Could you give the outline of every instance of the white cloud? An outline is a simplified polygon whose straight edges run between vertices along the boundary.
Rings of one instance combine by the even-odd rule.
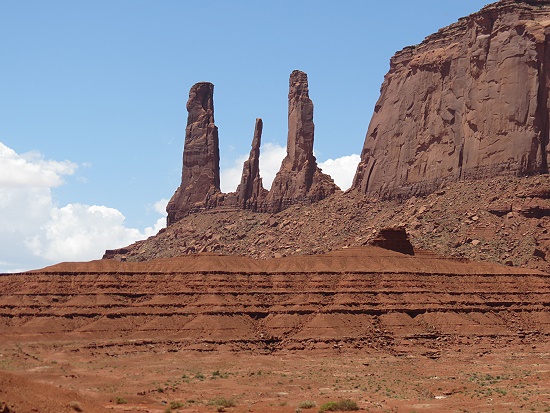
[[[323,162],[317,163],[323,172],[331,176],[335,182],[342,190],[346,190],[350,188],[361,156],[354,154],[334,159],[329,159]],[[286,148],[276,144],[270,143],[266,143],[261,147],[260,154],[260,173],[264,188],[270,189],[274,178],[280,168],[282,161],[286,155]],[[240,182],[242,173],[243,163],[248,159],[248,155],[242,155],[237,158],[231,167],[222,169],[220,173],[221,188],[222,192],[234,192]]]
[[[94,205],[70,204],[64,207],[51,209],[49,220],[43,225],[42,230],[37,235],[27,238],[25,243],[32,252],[36,255],[52,261],[63,261],[68,259],[76,261],[80,261],[100,258],[106,249],[112,249],[127,245],[139,239],[143,239],[147,235],[134,228],[126,228],[124,224],[125,216],[117,209]]]
[[[38,152],[20,155],[0,142],[0,272],[17,271],[41,267],[61,261],[81,261],[101,258],[105,249],[109,249],[121,247],[155,234],[165,225],[165,214],[162,204],[166,205],[166,200],[155,202],[155,210],[164,216],[157,219],[154,225],[141,230],[134,228],[129,228],[124,225],[125,216],[116,209],[98,205],[69,204],[63,207],[57,207],[52,200],[52,188],[63,184],[63,175],[72,175],[78,166],[70,161],[45,160]]]
[[[167,198],[164,198],[154,203],[153,208],[156,212],[164,216],[167,215],[166,211],[166,207],[169,201]]]
[[[28,187],[55,187],[63,184],[63,175],[72,175],[77,168],[77,164],[69,161],[60,161],[44,160],[42,156],[36,152],[30,152],[26,154],[19,155],[14,151],[0,142],[0,187],[11,187],[15,188]]]
[[[241,155],[235,160],[231,166],[220,170],[220,187],[221,191],[225,193],[234,192],[239,184],[241,179],[243,164],[248,158],[248,155]]]
[[[329,159],[318,164],[323,171],[325,173],[331,176],[336,184],[344,191],[350,188],[358,165],[360,161],[360,156],[356,154],[351,154],[353,155],[345,156],[335,159]]]
[[[286,155],[286,147],[271,143],[267,143],[261,147],[260,158],[260,175],[261,175],[264,188],[270,189],[273,181],[277,173],[280,169],[282,161]]]

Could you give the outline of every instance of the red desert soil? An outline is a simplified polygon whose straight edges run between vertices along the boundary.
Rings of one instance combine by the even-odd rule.
[[[372,247],[342,249],[323,256],[298,256],[268,260],[210,255],[160,259],[146,262],[93,261],[89,263],[65,263],[28,273],[0,276],[0,398],[13,412],[72,412],[76,402],[84,412],[117,411],[166,412],[295,412],[305,401],[314,401],[318,407],[327,401],[350,398],[367,412],[430,412],[549,411],[550,355],[550,313],[550,276],[537,270],[437,258],[434,254],[418,252],[414,257]]]

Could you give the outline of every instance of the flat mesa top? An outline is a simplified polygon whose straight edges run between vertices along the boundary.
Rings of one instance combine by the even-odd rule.
[[[243,256],[233,256],[210,254],[202,254],[172,258],[162,258],[144,262],[123,262],[112,260],[99,260],[87,262],[61,263],[32,272],[39,274],[94,273],[192,273],[201,272],[247,274],[315,273],[371,272],[376,273],[400,273],[476,275],[544,274],[536,270],[505,266],[491,263],[467,262],[436,258],[429,256],[411,256],[372,246],[365,246],[334,251],[324,255],[313,255],[295,256],[262,260]]]

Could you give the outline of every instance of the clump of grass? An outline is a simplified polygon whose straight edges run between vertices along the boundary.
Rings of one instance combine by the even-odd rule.
[[[316,407],[317,405],[315,401],[302,401],[298,406],[298,408],[303,409],[312,409]]]
[[[171,401],[169,407],[170,405],[170,409],[177,409],[184,406],[184,404],[182,402],[178,401]]]
[[[224,379],[228,378],[228,373],[223,373],[218,370],[212,372],[211,379],[215,379],[220,378]]]
[[[118,404],[127,404],[127,400],[121,397],[118,397],[118,395],[115,399],[115,403]]]
[[[212,399],[206,404],[216,406],[223,408],[227,408],[234,407],[237,405],[233,399],[227,399],[224,397],[220,397],[218,398]]]
[[[360,410],[356,402],[349,399],[344,399],[346,400],[341,400],[336,402],[332,401],[324,404],[320,407],[319,412],[321,413],[329,411],[355,411]]]
[[[72,401],[69,403],[69,407],[70,407],[77,412],[81,412],[83,411],[81,406],[79,402],[77,401]]]

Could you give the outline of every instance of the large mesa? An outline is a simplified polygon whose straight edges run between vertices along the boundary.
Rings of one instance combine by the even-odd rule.
[[[550,50],[549,46],[550,24],[550,1],[518,1],[504,0],[487,6],[479,12],[466,17],[428,37],[419,45],[405,48],[392,57],[367,134],[353,185],[357,190],[386,198],[401,198],[432,192],[445,182],[467,179],[482,179],[504,174],[527,175],[548,172]]]

